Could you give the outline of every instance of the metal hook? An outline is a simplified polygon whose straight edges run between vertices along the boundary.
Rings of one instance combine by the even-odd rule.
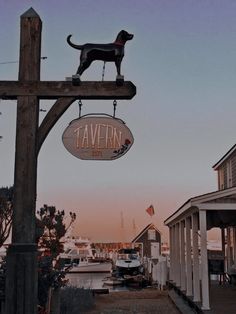
[[[79,119],[81,116],[81,111],[82,105],[83,105],[81,100],[78,101],[79,109]]]
[[[116,108],[117,104],[117,102],[115,99],[113,102],[114,111],[113,112],[113,117],[115,117]]]
[[[102,81],[104,81],[105,72],[105,68],[106,62],[104,61],[102,73]]]

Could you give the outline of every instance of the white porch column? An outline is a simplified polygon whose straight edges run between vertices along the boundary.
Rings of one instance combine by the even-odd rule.
[[[226,254],[227,260],[227,272],[231,266],[231,259],[232,261],[231,254],[231,244],[230,231],[230,227],[228,227],[226,228],[227,232],[227,246],[226,250],[227,250]]]
[[[180,264],[180,227],[178,222],[175,226],[175,260],[176,258],[175,263],[176,267],[175,268],[175,282],[177,287],[180,287],[180,271],[181,273]]]
[[[225,228],[221,228],[221,238],[222,250],[224,254],[225,257]]]
[[[196,213],[192,215],[192,228],[193,248],[193,301],[195,302],[199,302],[200,300],[200,288],[199,269],[199,257],[198,238],[198,213]]]
[[[193,290],[192,283],[193,285],[192,278],[192,266],[191,247],[191,231],[190,233],[191,225],[191,217],[187,217],[185,220],[186,232],[186,271],[187,283],[186,281],[187,286],[186,295],[188,296],[192,296],[193,294]]]
[[[207,245],[207,230],[206,215],[206,211],[200,211],[199,214],[200,231],[201,251],[201,275],[202,283],[201,287],[202,293],[202,309],[204,310],[208,310],[210,309],[209,298],[209,281],[208,266]]]
[[[173,228],[171,225],[169,228],[169,239],[170,255],[170,265],[169,276],[169,280],[173,281],[173,258],[174,260],[173,256],[174,258],[173,253]]]
[[[172,228],[172,257],[171,261],[172,267],[172,278],[173,282],[176,282],[176,250],[175,233],[176,225],[173,225]]]
[[[185,229],[185,224],[184,220],[180,222],[180,251],[181,271],[180,286],[182,291],[186,291],[186,269],[185,252],[185,235],[184,233]]]
[[[233,253],[234,251],[233,255],[234,253],[233,257],[234,265],[236,264],[236,227],[233,227]]]

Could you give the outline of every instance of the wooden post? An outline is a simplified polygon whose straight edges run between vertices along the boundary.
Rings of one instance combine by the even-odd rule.
[[[36,314],[37,310],[37,247],[35,241],[35,211],[36,189],[37,165],[36,147],[39,109],[39,99],[35,96],[19,96],[17,104],[16,148],[15,157],[14,196],[14,207],[12,237],[12,243],[8,250],[7,257],[6,305],[6,314]],[[21,16],[20,55],[19,80],[24,82],[31,81],[37,81],[40,79],[41,25],[41,21],[35,10],[31,9]]]
[[[0,99],[17,99],[17,115],[16,138],[14,187],[12,242],[8,249],[7,256],[6,289],[6,314],[37,314],[37,288],[38,284],[37,275],[37,245],[35,241],[35,216],[37,173],[37,160],[39,151],[48,134],[57,121],[72,103],[77,99],[132,99],[136,93],[136,86],[131,82],[127,81],[120,86],[113,82],[83,82],[78,86],[74,86],[72,82],[62,81],[40,81],[41,35],[42,23],[37,13],[31,8],[21,16],[20,54],[19,71],[19,81],[0,81]],[[39,127],[38,124],[40,99],[56,99],[55,103],[47,114]]]
[[[55,288],[52,290],[51,301],[51,314],[59,314],[60,312],[60,295],[61,289],[59,288]]]

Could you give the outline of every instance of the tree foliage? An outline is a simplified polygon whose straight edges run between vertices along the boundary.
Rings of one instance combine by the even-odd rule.
[[[11,229],[12,225],[13,205],[13,187],[1,187],[0,190],[0,247],[2,246],[9,236]]]
[[[36,222],[37,228],[37,242],[39,243],[39,247],[49,252],[51,256],[55,259],[62,251],[61,238],[65,236],[66,232],[71,225],[76,219],[76,213],[69,212],[70,218],[68,225],[66,227],[65,218],[65,212],[63,209],[62,211],[56,210],[55,206],[44,205],[37,213],[38,215]]]
[[[59,262],[59,254],[63,252],[63,246],[61,240],[65,235],[67,230],[76,219],[76,214],[71,212],[69,214],[69,221],[67,227],[65,222],[66,218],[64,209],[63,211],[56,210],[55,206],[44,205],[37,213],[36,222],[37,229],[36,232],[36,236],[39,248],[39,250],[41,253],[39,257],[39,302],[40,306],[44,307],[47,301],[49,288],[51,287],[55,289],[64,285],[65,285],[65,273],[62,268]]]

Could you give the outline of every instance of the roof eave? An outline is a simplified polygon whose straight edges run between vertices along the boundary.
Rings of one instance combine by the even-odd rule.
[[[233,145],[221,159],[211,167],[215,170],[219,170],[218,169],[222,164],[222,162],[223,164],[225,160],[229,158],[231,154],[233,154],[236,149],[236,144],[234,145]]]

